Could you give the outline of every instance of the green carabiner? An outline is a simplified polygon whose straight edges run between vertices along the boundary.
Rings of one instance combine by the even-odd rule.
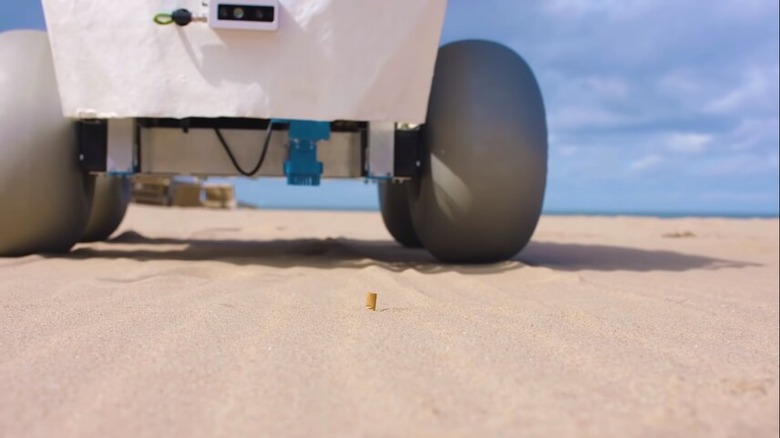
[[[172,14],[166,13],[160,13],[156,15],[155,15],[153,20],[156,24],[161,25],[169,25],[173,23],[174,22]]]

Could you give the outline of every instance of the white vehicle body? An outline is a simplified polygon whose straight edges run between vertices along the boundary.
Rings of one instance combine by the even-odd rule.
[[[156,14],[185,8],[200,16],[208,15],[209,7],[200,0],[42,0],[64,116],[75,119],[112,119],[150,117],[223,117],[282,118],[329,121],[342,120],[424,123],[447,0],[279,0],[277,31],[217,29],[198,21],[185,27],[157,25],[152,19]]]
[[[423,247],[441,261],[455,263],[488,263],[512,259],[530,240],[542,211],[546,182],[548,147],[544,102],[534,74],[521,56],[502,44],[483,40],[461,40],[439,47],[447,0],[42,0],[48,31],[0,32],[0,206],[0,257],[66,251],[78,242],[105,240],[117,229],[127,209],[133,175],[285,177],[289,185],[318,186],[324,178],[358,178],[377,182],[380,208],[388,232],[403,246]]]

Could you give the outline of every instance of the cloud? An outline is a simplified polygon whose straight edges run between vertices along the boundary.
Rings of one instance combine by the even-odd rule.
[[[718,97],[706,107],[708,112],[732,114],[739,112],[771,111],[777,108],[776,104],[780,96],[780,75],[778,64],[772,65],[766,65],[746,68],[741,74],[741,81],[723,95]]]
[[[633,173],[642,172],[656,168],[658,168],[665,161],[663,157],[656,155],[649,155],[631,162],[628,166],[628,170]]]
[[[780,147],[778,115],[780,109],[779,24],[780,4],[775,0],[714,0],[704,4],[694,0],[547,0],[543,2],[516,2],[508,0],[482,0],[477,8],[467,0],[450,0],[445,40],[473,37],[495,39],[508,45],[524,56],[537,74],[546,102],[553,152],[550,168],[550,190],[572,191],[611,181],[614,186],[628,191],[646,184],[684,186],[692,203],[704,198],[700,195],[720,187],[734,193],[778,192],[777,152]],[[776,202],[766,204],[766,197],[752,197],[754,208],[777,210]]]
[[[691,166],[691,171],[693,175],[714,178],[736,179],[748,176],[766,175],[770,176],[777,173],[778,168],[777,163],[777,154],[757,152],[759,153],[739,153],[735,154],[714,156],[697,162]]]
[[[666,146],[670,151],[686,154],[698,154],[704,152],[713,139],[713,136],[709,134],[697,133],[674,133],[671,136]]]

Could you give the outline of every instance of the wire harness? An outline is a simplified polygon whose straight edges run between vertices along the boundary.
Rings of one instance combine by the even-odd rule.
[[[241,167],[232,151],[222,133],[218,128],[213,128],[222,146],[236,170],[242,175],[248,177],[253,177],[261,168],[265,160],[269,147],[273,126],[273,121],[269,120],[265,135],[262,151],[257,163],[250,171],[246,171]]]

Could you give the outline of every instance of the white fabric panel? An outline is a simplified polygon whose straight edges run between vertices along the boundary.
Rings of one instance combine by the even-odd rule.
[[[280,0],[280,22],[278,31],[213,30],[206,23],[193,23],[183,28],[157,25],[152,21],[153,15],[182,7],[204,15],[208,8],[199,0],[43,0],[64,113],[70,118],[185,117],[247,117],[331,120],[335,119],[423,123],[447,0]]]

